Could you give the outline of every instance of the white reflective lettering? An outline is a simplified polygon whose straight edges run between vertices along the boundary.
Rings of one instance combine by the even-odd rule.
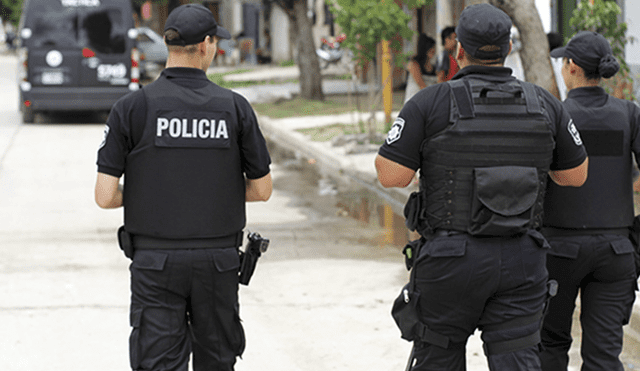
[[[198,119],[193,119],[192,122],[192,130],[191,135],[193,138],[197,138],[198,137],[197,133],[197,129]]]
[[[216,138],[218,139],[222,137],[223,137],[226,139],[228,139],[228,134],[227,130],[226,121],[225,120],[221,120],[218,122],[218,126],[216,134]]]
[[[185,138],[190,138],[192,137],[191,133],[188,132],[188,123],[186,118],[182,120],[182,137]]]
[[[160,137],[162,136],[162,131],[167,129],[169,126],[169,120],[166,118],[161,117],[157,118],[157,136]]]
[[[169,136],[175,138],[228,139],[229,137],[228,129],[225,120],[221,120],[216,123],[215,119],[199,118],[180,118],[176,117],[172,118],[162,117],[158,117],[156,125],[156,136],[161,137],[168,132]],[[188,124],[191,119],[191,125]]]
[[[170,136],[176,138],[180,136],[181,127],[181,123],[180,119],[176,118],[172,118],[170,122],[169,132]]]
[[[210,125],[209,120],[205,119],[201,119],[199,122],[198,130],[198,134],[200,138],[204,139],[208,137],[210,133],[209,129],[208,128]]]

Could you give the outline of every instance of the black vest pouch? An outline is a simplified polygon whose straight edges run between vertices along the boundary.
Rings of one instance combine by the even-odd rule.
[[[473,197],[471,203],[471,212],[468,233],[475,236],[479,235],[490,236],[509,236],[526,231],[534,218],[534,206],[538,196],[539,185],[538,170],[534,167],[510,166],[503,166],[499,167],[474,168],[473,190]]]
[[[134,253],[134,249],[131,234],[125,230],[125,226],[121,226],[117,232],[117,237],[119,245],[125,256],[130,259],[133,259]]]
[[[423,207],[422,202],[422,198],[420,192],[412,192],[404,208],[405,224],[407,228],[411,231],[415,231],[418,227],[420,219],[420,213]]]

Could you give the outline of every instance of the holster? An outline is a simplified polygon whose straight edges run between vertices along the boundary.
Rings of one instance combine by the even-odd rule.
[[[420,293],[415,286],[415,267],[413,266],[419,257],[419,251],[421,247],[425,242],[425,237],[408,243],[404,251],[411,251],[412,256],[410,260],[411,266],[412,264],[409,282],[402,289],[400,294],[394,301],[391,313],[397,325],[401,332],[401,338],[410,341],[422,341],[446,349],[453,347],[458,347],[462,344],[455,344],[450,342],[449,338],[433,331],[425,324],[420,321],[419,301]]]
[[[259,257],[267,250],[269,243],[269,239],[263,238],[257,233],[249,233],[247,245],[245,247],[244,251],[239,250],[240,262],[239,283],[247,286],[255,270]]]
[[[416,328],[419,323],[419,315],[417,306],[419,301],[419,292],[415,291],[412,282],[408,282],[402,289],[401,293],[394,301],[391,313],[401,333],[401,338],[412,342],[415,338],[416,332]]]
[[[124,225],[118,229],[117,234],[118,242],[121,249],[126,257],[132,260],[134,255],[134,250],[132,240],[132,235],[126,231]]]
[[[420,239],[414,240],[407,243],[403,249],[402,253],[405,255],[405,263],[407,270],[411,270],[417,257],[420,247],[424,241],[421,237]]]
[[[423,240],[421,238],[408,243],[403,250],[405,257],[405,263],[408,270],[410,270],[410,278],[408,283],[403,287],[399,296],[394,301],[391,313],[397,325],[401,332],[401,337],[406,340],[410,341],[414,340],[419,322],[419,316],[418,305],[420,293],[415,288],[415,275],[414,262],[418,259],[419,250],[422,245]]]
[[[632,227],[631,225],[629,237],[634,247],[634,253],[636,269],[636,274],[640,276],[640,214],[633,219]]]

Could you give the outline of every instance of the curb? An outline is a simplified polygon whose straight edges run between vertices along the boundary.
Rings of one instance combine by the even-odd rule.
[[[278,120],[263,116],[258,116],[258,121],[265,139],[284,149],[294,153],[298,156],[314,164],[320,174],[326,176],[339,183],[363,188],[372,193],[377,198],[389,204],[394,212],[399,215],[403,215],[404,206],[410,194],[413,191],[412,187],[402,188],[384,188],[379,184],[375,170],[374,162],[377,152],[362,154],[346,154],[341,147],[332,147],[330,143],[312,141],[303,134],[281,124],[286,119]],[[363,167],[356,164],[370,163],[370,171],[358,170]]]

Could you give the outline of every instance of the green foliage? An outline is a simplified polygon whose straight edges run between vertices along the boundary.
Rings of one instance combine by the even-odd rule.
[[[23,0],[0,0],[0,15],[5,22],[9,22],[15,25],[17,25],[19,21],[21,14],[22,10]]]
[[[296,64],[294,60],[288,60],[284,61],[281,61],[279,64],[280,67],[286,67],[295,66]]]
[[[403,39],[410,39],[414,33],[408,26],[412,16],[405,13],[401,7],[393,0],[324,0],[331,6],[331,10],[335,17],[335,20],[347,37],[342,46],[352,51],[361,65],[367,64],[375,58],[378,43],[384,40],[390,40],[392,49],[398,51],[402,49],[401,42],[395,37],[399,35]],[[405,0],[404,4],[411,8],[419,7],[433,2],[435,0]],[[401,54],[400,58],[396,58],[396,65],[402,65],[408,56]]]
[[[207,77],[213,82],[219,86],[230,89],[241,87],[245,87],[255,85],[261,85],[273,83],[272,81],[225,81],[223,76],[234,74],[239,74],[253,71],[250,69],[236,69],[228,72],[220,73],[208,74]]]
[[[623,22],[618,23],[618,16],[622,13],[620,8],[614,1],[594,0],[593,5],[587,0],[583,0],[574,11],[569,23],[575,33],[585,30],[597,32],[603,35],[608,40],[611,45],[613,53],[620,63],[623,71],[629,72],[629,68],[624,59],[624,47],[629,40],[626,38],[627,24]]]
[[[596,0],[591,4],[589,0],[582,0],[574,11],[569,23],[575,34],[580,31],[593,31],[602,34],[609,42],[611,46],[613,54],[618,61],[621,67],[620,76],[632,85],[632,79],[630,76],[630,70],[625,60],[625,45],[634,39],[626,37],[627,24],[623,22],[618,22],[618,17],[621,13],[621,9],[614,1]],[[624,94],[626,99],[633,99],[631,91],[625,91]]]

